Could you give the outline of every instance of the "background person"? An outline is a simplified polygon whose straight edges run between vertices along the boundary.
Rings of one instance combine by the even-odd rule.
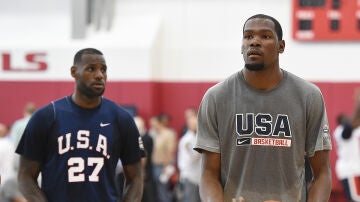
[[[150,130],[150,134],[154,142],[154,146],[152,155],[153,169],[153,174],[156,184],[156,188],[158,192],[158,196],[159,202],[170,202],[174,198],[169,185],[171,176],[175,171],[175,165],[174,167],[175,159],[175,155],[177,143],[176,135],[172,129],[168,128],[168,126],[162,122],[164,117],[163,115],[158,115],[150,119],[150,124],[151,128]]]
[[[187,132],[180,138],[178,148],[178,165],[180,177],[179,181],[183,190],[183,197],[181,201],[186,202],[200,202],[199,188],[200,178],[200,171],[201,155],[193,149],[196,141],[197,123],[197,113],[185,117],[186,118],[187,128]]]
[[[15,143],[13,144],[17,146],[24,131],[27,124],[30,119],[30,118],[35,111],[36,109],[36,105],[32,102],[28,102],[25,106],[23,112],[23,116],[22,118],[15,121],[11,127],[10,134],[10,138]]]
[[[360,201],[360,192],[359,194],[360,186],[360,123],[360,91],[358,88],[355,93],[355,107],[353,116],[350,120],[345,114],[339,114],[337,119],[338,125],[334,132],[334,138],[336,143],[337,149],[337,155],[338,157],[336,162],[335,167],[336,174],[338,178],[343,186],[346,197],[349,201],[353,201],[357,202]]]

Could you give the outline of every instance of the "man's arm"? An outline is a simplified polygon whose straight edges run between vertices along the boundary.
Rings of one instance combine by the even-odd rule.
[[[201,200],[204,202],[223,202],[223,188],[220,182],[220,154],[206,151],[202,150],[202,165],[200,187],[200,192]]]
[[[314,177],[314,181],[312,183],[310,187],[308,199],[308,202],[328,202],[331,192],[331,185],[332,181],[331,176],[331,172],[329,162],[329,150],[324,150],[320,151],[316,151],[313,157],[309,158],[312,169]]]
[[[125,178],[125,183],[123,199],[120,201],[127,202],[140,202],[142,198],[143,190],[143,170],[140,162],[136,163],[123,166]]]
[[[40,172],[40,165],[37,161],[33,161],[21,156],[20,159],[19,171],[18,172],[19,189],[28,202],[46,202],[47,200],[45,195],[42,191],[38,185],[37,180],[38,176]]]

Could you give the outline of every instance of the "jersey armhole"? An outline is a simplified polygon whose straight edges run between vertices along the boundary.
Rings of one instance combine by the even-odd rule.
[[[51,103],[53,107],[54,117],[53,117],[55,121],[56,119],[56,115],[55,104],[53,100]]]

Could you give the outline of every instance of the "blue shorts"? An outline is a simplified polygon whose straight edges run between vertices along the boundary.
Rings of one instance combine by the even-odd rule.
[[[346,178],[342,180],[341,179],[342,185],[343,185],[346,196],[348,199],[353,201],[360,202],[360,176],[355,176],[350,178]]]

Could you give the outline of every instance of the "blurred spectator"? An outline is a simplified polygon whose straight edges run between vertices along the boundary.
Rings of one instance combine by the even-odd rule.
[[[360,202],[360,193],[357,191],[360,190],[360,144],[359,146],[360,138],[360,127],[356,126],[352,128],[350,119],[346,115],[341,113],[337,118],[337,123],[338,125],[334,131],[334,137],[337,149],[337,156],[338,156],[335,167],[336,174],[338,178],[341,182],[343,186],[346,197],[349,201]]]
[[[139,116],[135,116],[134,119],[135,123],[137,126],[142,139],[143,143],[146,153],[146,158],[142,158],[143,165],[145,169],[144,182],[144,190],[142,200],[142,202],[157,202],[157,193],[156,186],[153,175],[152,153],[153,151],[153,140],[152,138],[147,131],[143,118]]]
[[[196,110],[191,110],[187,117],[186,115],[187,131],[180,139],[178,150],[178,166],[180,174],[180,183],[183,190],[183,198],[179,201],[186,202],[200,202],[199,188],[200,178],[200,173],[201,175],[200,169],[201,155],[193,149],[196,140],[197,124],[197,119]]]
[[[158,192],[159,202],[170,202],[172,198],[172,194],[169,189],[169,180],[172,174],[174,174],[175,170],[174,164],[175,160],[175,155],[177,143],[176,134],[173,129],[169,129],[167,124],[169,120],[162,115],[150,118],[150,124],[151,128],[150,130],[150,134],[153,139],[154,143],[154,147],[152,156],[153,166],[154,171],[153,172],[154,177],[157,187]]]
[[[36,108],[35,104],[31,102],[30,102],[25,105],[22,118],[15,121],[11,128],[10,133],[10,137],[13,142],[16,147],[21,137],[30,118],[33,113],[35,112]]]
[[[1,178],[0,193],[0,202],[18,202],[25,201],[22,195],[19,191],[17,187],[16,173],[13,166],[14,164],[14,159],[15,155],[14,151],[15,149],[8,135],[8,128],[4,124],[0,123],[0,157],[1,155],[0,162],[0,174]]]
[[[17,186],[18,186],[17,181],[15,178],[11,178],[13,179],[10,179],[5,182],[0,190],[0,202],[26,202],[26,200],[22,195],[18,189]]]
[[[176,132],[175,129],[174,129],[170,127],[171,117],[169,114],[165,113],[162,113],[158,115],[157,118],[162,125],[169,130],[176,136]]]
[[[36,105],[32,102],[28,102],[25,106],[23,110],[23,117],[15,121],[12,125],[10,131],[10,138],[11,140],[14,145],[14,150],[15,150],[26,127],[26,126],[30,119],[32,115],[36,110]],[[15,153],[13,164],[16,173],[18,170],[19,166],[19,162],[20,156],[16,154]],[[41,175],[39,175],[38,180],[39,184],[41,181]]]
[[[1,123],[0,124],[0,157],[1,155],[0,162],[0,173],[2,182],[4,183],[9,179],[15,176],[15,171],[13,166],[14,158],[15,155],[14,152],[15,151],[14,146],[8,136],[8,129],[6,125]]]
[[[188,118],[193,116],[197,116],[197,109],[193,107],[189,108],[187,108],[184,113],[185,122],[187,119],[188,121]],[[181,131],[181,136],[182,136],[187,132],[188,128],[187,124],[186,122]]]

